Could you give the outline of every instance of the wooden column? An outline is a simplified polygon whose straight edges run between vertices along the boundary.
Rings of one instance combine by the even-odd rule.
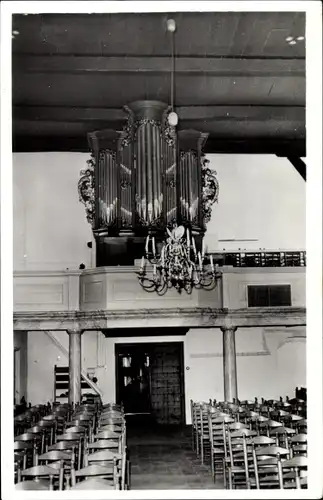
[[[235,335],[236,327],[221,327],[223,334],[223,362],[224,384],[224,400],[228,402],[232,402],[233,400],[238,398],[237,383],[236,355],[235,340]]]
[[[69,403],[74,405],[80,403],[81,399],[81,340],[82,330],[68,330],[67,332],[69,335]]]

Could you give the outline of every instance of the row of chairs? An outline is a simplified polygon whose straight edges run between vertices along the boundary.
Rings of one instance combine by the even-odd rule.
[[[306,406],[304,401],[264,401],[260,403],[256,401],[236,401],[232,403],[211,401],[207,402],[191,402],[192,434],[192,446],[203,463],[209,463],[213,479],[220,473],[223,478],[225,488],[303,488],[307,487],[307,431]],[[295,412],[295,405],[298,409],[298,413]]]
[[[30,413],[19,419],[19,428],[23,433],[15,435],[14,451],[15,455],[15,475],[16,489],[48,489],[52,490],[81,489],[120,489],[124,490],[130,488],[130,463],[127,448],[125,415],[122,407],[112,403],[104,404],[83,404],[73,407],[67,404],[62,404],[48,410],[39,406],[30,409],[32,414],[37,414],[41,419],[37,421],[30,417]]]

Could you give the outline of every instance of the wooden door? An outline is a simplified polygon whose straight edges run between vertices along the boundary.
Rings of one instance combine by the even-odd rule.
[[[156,346],[152,355],[150,375],[151,380],[150,385],[152,411],[158,424],[175,425],[182,424],[184,419],[184,399],[183,376],[182,349],[182,343],[176,343],[168,344],[169,343]]]

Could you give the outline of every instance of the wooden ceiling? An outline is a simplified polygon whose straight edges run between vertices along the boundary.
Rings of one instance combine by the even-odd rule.
[[[305,157],[305,40],[300,40],[291,45],[286,41],[286,37],[305,37],[305,14],[301,12],[230,12],[202,13],[97,14],[13,15],[12,63],[13,77],[13,145],[15,151],[88,151],[86,133],[105,128],[122,129],[126,116],[122,107],[131,101],[147,99],[170,102],[171,39],[166,29],[166,19],[176,19],[177,29],[175,36],[175,102],[180,128],[193,128],[210,133],[206,148],[206,152],[245,153],[273,153],[284,156]]]

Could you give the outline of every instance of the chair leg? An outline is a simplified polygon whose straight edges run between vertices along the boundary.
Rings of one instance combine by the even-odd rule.
[[[211,459],[211,470],[213,482],[215,483],[215,469],[214,458],[214,454],[212,449],[212,447],[210,451]]]
[[[222,462],[224,482],[224,489],[227,489],[227,484],[226,469],[226,465],[225,458],[223,458],[223,462]]]
[[[201,464],[204,464],[204,447],[203,432],[201,432]]]
[[[229,489],[232,490],[233,488],[232,473],[230,468],[229,467],[228,473],[229,485]]]
[[[194,429],[194,425],[192,421],[192,450],[195,451],[195,438]]]
[[[196,440],[196,453],[198,457],[199,455],[199,436],[197,427],[195,432]]]
[[[127,489],[130,490],[131,488],[131,464],[129,460],[127,460]]]

